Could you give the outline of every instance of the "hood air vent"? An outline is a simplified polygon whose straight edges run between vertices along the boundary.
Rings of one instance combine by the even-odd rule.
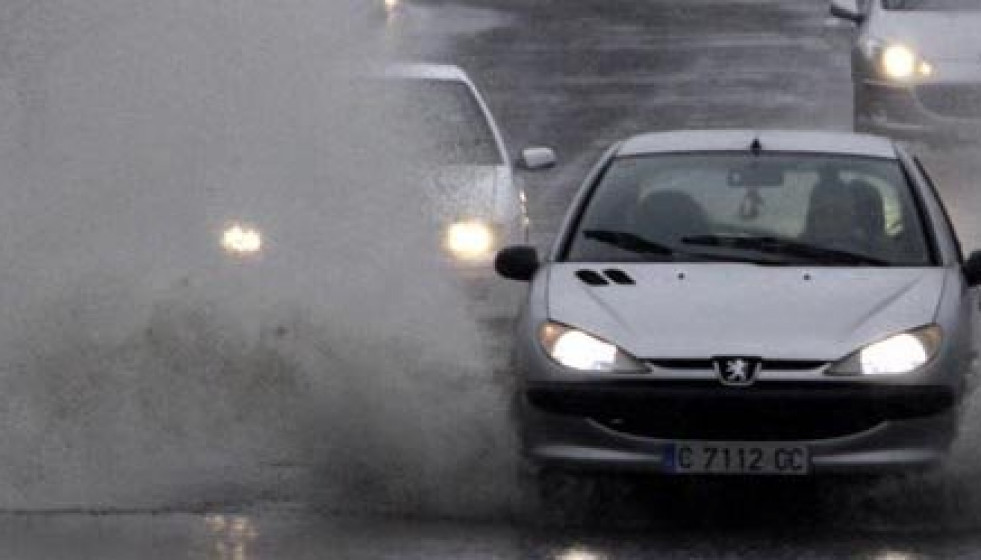
[[[597,272],[590,270],[580,270],[575,273],[578,278],[586,284],[592,286],[605,286],[609,284],[607,280]]]
[[[602,274],[592,270],[584,269],[576,271],[575,275],[583,282],[590,286],[608,286],[611,282],[618,285],[635,285],[635,281],[626,272],[616,269],[605,269]]]
[[[635,285],[635,281],[624,271],[616,269],[608,269],[603,272],[609,280],[618,285]]]

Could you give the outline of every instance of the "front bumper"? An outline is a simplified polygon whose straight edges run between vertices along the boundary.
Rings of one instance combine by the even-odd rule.
[[[955,436],[959,418],[958,396],[946,386],[871,386],[854,383],[761,383],[749,388],[726,388],[710,382],[658,383],[533,383],[524,388],[521,424],[524,454],[534,463],[562,468],[654,472],[667,472],[665,461],[672,445],[678,441],[780,442],[809,447],[813,473],[860,473],[924,468],[941,462]]]
[[[856,131],[876,134],[902,139],[941,143],[955,141],[981,141],[981,76],[969,80],[952,82],[932,82],[916,84],[899,84],[885,81],[865,79],[856,81],[854,114]]]

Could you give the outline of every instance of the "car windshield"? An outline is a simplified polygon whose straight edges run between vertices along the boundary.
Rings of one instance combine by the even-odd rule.
[[[566,260],[584,262],[609,261],[750,261],[766,264],[928,266],[932,260],[908,181],[897,160],[829,155],[711,153],[628,157],[615,160],[598,183],[567,246]]]
[[[502,165],[503,158],[495,137],[482,109],[469,87],[464,83],[455,81],[398,77],[381,80],[371,84],[369,94],[376,106],[392,113],[391,118],[385,118],[379,131],[386,139],[386,144],[410,147],[428,160],[445,165]]]
[[[949,12],[966,11],[981,11],[981,0],[883,0],[883,7],[888,10],[905,11],[945,11]]]

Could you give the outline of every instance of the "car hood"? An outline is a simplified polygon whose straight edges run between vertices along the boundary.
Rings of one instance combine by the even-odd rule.
[[[871,35],[877,39],[900,42],[909,46],[928,61],[969,61],[981,64],[981,41],[978,41],[978,30],[981,26],[981,12],[898,12],[888,13],[878,20],[874,28],[870,30]]]
[[[753,355],[775,359],[836,360],[884,336],[933,322],[940,298],[946,272],[942,269],[882,268],[821,268],[808,269],[720,263],[684,264],[642,264],[602,266],[562,263],[551,265],[548,270],[547,308],[550,319],[593,333],[642,358],[702,358],[718,355]],[[601,271],[611,269],[624,271],[635,283],[630,285],[589,286],[576,275],[583,270]]]

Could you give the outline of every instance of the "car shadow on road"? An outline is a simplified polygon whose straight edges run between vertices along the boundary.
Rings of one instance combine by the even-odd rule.
[[[969,480],[938,473],[899,476],[865,477],[782,478],[578,476],[550,488],[540,488],[538,503],[527,512],[532,524],[545,529],[566,528],[596,528],[606,530],[643,530],[647,532],[703,531],[745,533],[784,531],[794,535],[803,532],[893,533],[932,531],[963,531],[981,526],[981,507]]]

